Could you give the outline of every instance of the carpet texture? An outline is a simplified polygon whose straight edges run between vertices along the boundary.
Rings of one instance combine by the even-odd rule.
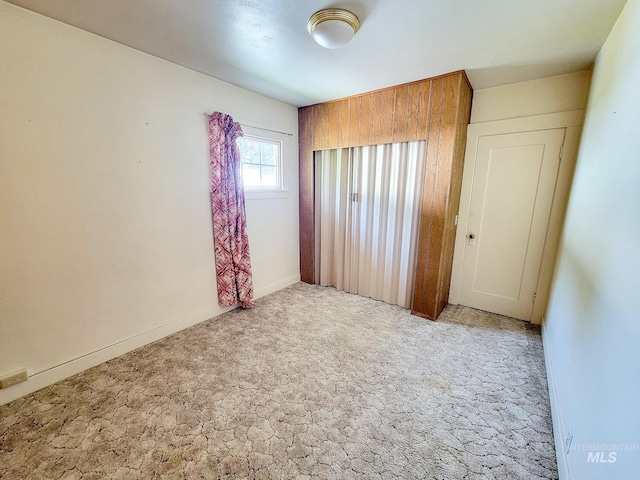
[[[4,479],[97,479],[336,478],[522,479],[557,478],[556,463],[540,331],[523,322],[462,307],[447,306],[437,323],[418,318],[401,308],[332,289],[300,283],[263,298],[250,311],[236,310],[202,323],[0,407],[0,477]]]

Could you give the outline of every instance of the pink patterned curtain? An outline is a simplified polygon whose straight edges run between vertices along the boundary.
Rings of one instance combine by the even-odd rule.
[[[216,112],[209,116],[210,177],[213,228],[219,305],[230,306],[240,302],[243,308],[253,306],[253,287],[248,237],[246,231],[246,217],[244,199],[244,189],[241,176],[240,157],[236,141],[243,133],[239,124],[234,122],[230,115]]]

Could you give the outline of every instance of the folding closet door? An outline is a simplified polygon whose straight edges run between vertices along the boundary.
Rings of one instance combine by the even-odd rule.
[[[399,143],[317,151],[315,155],[316,204],[315,229],[315,282],[409,308],[412,299],[419,212],[422,198],[425,158],[425,142],[406,142]]]

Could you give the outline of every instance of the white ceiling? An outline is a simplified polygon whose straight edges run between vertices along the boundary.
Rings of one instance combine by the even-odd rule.
[[[336,2],[329,0],[7,0],[15,4],[194,70],[297,106],[303,106],[464,69],[476,89],[580,70],[589,67],[627,0],[347,0]],[[307,19],[316,11],[328,7],[348,8],[358,16],[362,25],[353,41],[341,50],[326,50],[315,44],[306,30]]]

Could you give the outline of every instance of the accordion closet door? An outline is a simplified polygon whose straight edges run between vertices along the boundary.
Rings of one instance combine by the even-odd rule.
[[[315,151],[315,206],[315,283],[380,300],[407,308],[411,306],[415,268],[415,258],[426,154],[424,141],[409,142]]]

